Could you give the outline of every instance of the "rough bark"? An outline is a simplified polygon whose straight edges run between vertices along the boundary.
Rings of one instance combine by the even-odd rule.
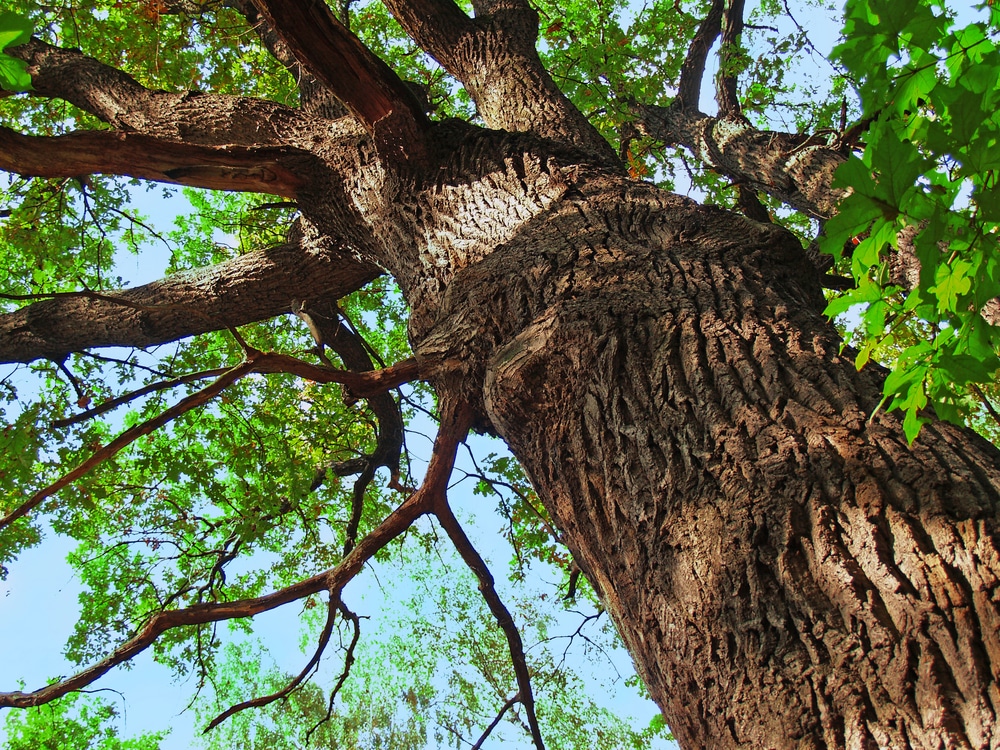
[[[894,416],[869,417],[880,400],[880,375],[841,358],[836,334],[816,310],[822,305],[797,243],[782,231],[663,194],[606,172],[568,169],[551,155],[533,179],[557,193],[529,217],[510,209],[509,184],[492,170],[494,231],[506,227],[505,239],[479,257],[473,243],[440,242],[439,252],[456,251],[443,295],[416,289],[415,350],[442,394],[481,401],[480,425],[495,428],[524,464],[547,507],[617,623],[652,694],[685,747],[995,747],[1000,614],[995,601],[1000,464],[995,449],[968,431],[936,423],[909,449]],[[479,210],[488,211],[491,200],[479,194]]]
[[[655,138],[685,146],[703,163],[741,183],[768,194],[821,221],[830,218],[846,191],[832,188],[834,171],[846,160],[846,152],[825,137],[757,130],[741,116],[710,117],[694,109],[677,106],[660,107],[637,105],[641,130]]]
[[[70,353],[93,347],[112,346],[145,347],[200,333],[233,327],[291,312],[291,300],[329,295],[341,297],[357,289],[380,274],[380,269],[345,252],[323,252],[290,245],[250,253],[206,269],[183,273],[135,288],[99,295],[67,295],[34,303],[0,317],[0,362],[29,362],[43,357],[62,362]]]
[[[676,206],[661,198],[663,215],[649,210],[656,197],[633,193],[613,210],[591,201],[567,211],[557,234],[574,238],[556,249],[544,238],[544,259],[520,252],[488,259],[494,280],[506,277],[505,293],[476,279],[463,303],[472,304],[472,295],[504,299],[533,322],[492,356],[485,380],[488,418],[523,462],[541,496],[617,624],[646,683],[684,747],[995,747],[998,697],[997,521],[1000,467],[995,450],[970,433],[937,424],[909,449],[894,418],[867,419],[881,397],[877,374],[856,372],[826,324],[804,304],[817,290],[802,288],[798,247],[780,235],[707,210],[691,210],[679,229]],[[608,225],[637,228],[608,236]]]

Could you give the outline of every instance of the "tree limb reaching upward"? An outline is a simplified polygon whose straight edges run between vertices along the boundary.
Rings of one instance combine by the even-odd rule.
[[[425,147],[423,134],[428,124],[423,108],[397,75],[379,58],[373,54],[335,17],[326,4],[317,0],[254,0],[255,4],[302,65],[336,95],[373,135],[377,147],[388,150],[385,155],[406,160],[412,157],[420,158]]]

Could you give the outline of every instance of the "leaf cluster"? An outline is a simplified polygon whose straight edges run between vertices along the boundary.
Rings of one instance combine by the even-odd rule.
[[[871,119],[861,154],[850,158],[838,171],[837,184],[851,191],[825,229],[824,248],[849,265],[857,287],[832,302],[827,313],[836,315],[860,304],[863,310],[857,339],[859,368],[875,355],[896,354],[896,364],[884,387],[888,409],[903,409],[905,434],[912,442],[926,418],[920,412],[931,405],[939,417],[960,423],[981,408],[967,386],[992,381],[999,364],[1000,331],[989,309],[1000,292],[1000,255],[997,244],[1000,219],[997,149],[1000,136],[997,84],[1000,73],[1000,53],[996,41],[999,17],[992,9],[987,19],[960,24],[940,0],[918,3],[848,2],[844,42],[836,49],[837,58],[856,76],[865,116]]]

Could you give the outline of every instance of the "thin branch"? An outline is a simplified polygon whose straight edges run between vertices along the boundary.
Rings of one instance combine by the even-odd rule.
[[[982,389],[976,383],[971,383],[970,386],[986,410],[997,424],[1000,425],[1000,415]]]
[[[305,735],[305,742],[307,746],[312,735],[318,728],[331,719],[335,700],[348,677],[355,660],[355,652],[360,636],[360,618],[340,601],[339,610],[345,619],[351,622],[353,632],[351,641],[346,651],[344,662],[344,668],[335,685],[330,695],[325,716],[309,729]]]
[[[462,558],[479,580],[479,589],[507,639],[519,691],[519,698],[527,714],[529,728],[536,750],[544,750],[544,744],[536,716],[529,672],[524,654],[523,643],[513,619],[497,593],[494,580],[486,564],[465,533],[443,495],[435,503],[434,513]]]
[[[154,383],[139,389],[104,402],[99,405],[81,413],[68,418],[52,421],[51,428],[65,428],[86,421],[143,396],[163,390],[174,388],[181,385],[212,377],[218,377],[227,372],[229,368],[216,368],[179,377],[171,380]]]
[[[419,366],[415,358],[409,358],[383,369],[366,372],[355,372],[319,365],[315,365],[285,354],[261,352],[254,358],[252,371],[261,374],[277,373],[281,372],[292,374],[317,383],[336,383],[346,386],[357,397],[368,397],[391,389],[422,376]]]
[[[313,655],[299,674],[294,678],[282,689],[265,696],[260,696],[234,705],[214,718],[202,732],[206,734],[231,716],[247,709],[265,706],[279,699],[284,698],[301,685],[317,667],[332,634],[337,611],[336,600],[331,596],[328,606],[328,613],[326,622],[318,640],[317,645]]]
[[[262,597],[227,602],[199,604],[177,610],[161,611],[153,614],[139,632],[104,659],[71,677],[51,684],[29,693],[19,691],[0,693],[0,707],[30,707],[44,704],[90,684],[114,667],[127,661],[147,648],[162,634],[177,627],[208,624],[231,619],[251,617],[324,590],[338,597],[344,586],[354,578],[375,554],[400,535],[418,518],[432,510],[431,496],[423,487],[405,501],[371,532],[335,567]]]
[[[480,750],[483,744],[505,715],[516,703],[520,702],[520,694],[515,694],[504,703],[497,715],[480,737],[472,746],[470,750]]]
[[[363,510],[365,492],[375,477],[377,469],[384,466],[390,470],[390,487],[403,491],[399,481],[400,461],[404,429],[402,418],[396,401],[387,391],[368,397],[368,403],[378,422],[376,447],[354,484],[351,515],[345,531],[345,554],[350,551],[356,541]],[[293,302],[293,312],[306,323],[320,350],[327,345],[337,353],[345,367],[354,372],[368,372],[373,370],[372,355],[377,356],[359,333],[346,325],[345,318],[335,299],[328,298],[319,303]]]
[[[170,141],[151,136],[113,131],[84,131],[58,136],[28,136],[0,126],[0,169],[25,176],[65,178],[101,173],[126,176],[194,187],[231,191],[259,192],[293,198],[304,182],[288,165],[290,157],[303,158],[293,150],[280,147],[253,148],[244,147],[206,146]]]
[[[104,461],[113,456],[139,438],[150,433],[190,410],[205,404],[234,382],[249,373],[254,371],[255,363],[253,359],[248,359],[238,365],[229,369],[213,383],[199,391],[192,394],[157,416],[124,431],[116,438],[96,451],[78,466],[35,494],[0,520],[0,532],[14,521],[24,516],[46,499],[79,478]]]

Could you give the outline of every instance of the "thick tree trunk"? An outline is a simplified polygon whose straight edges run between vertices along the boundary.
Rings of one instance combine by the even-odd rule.
[[[1000,463],[996,450],[970,432],[939,423],[927,426],[911,450],[893,416],[870,417],[880,400],[880,376],[840,357],[837,336],[819,313],[822,303],[797,243],[782,231],[617,179],[583,181],[539,221],[452,279],[432,331],[416,330],[419,356],[462,374],[438,378],[443,393],[465,390],[481,375],[473,363],[487,355],[484,406],[489,420],[516,453],[619,628],[647,685],[684,748],[883,747],[996,747],[1000,645],[997,593]]]

